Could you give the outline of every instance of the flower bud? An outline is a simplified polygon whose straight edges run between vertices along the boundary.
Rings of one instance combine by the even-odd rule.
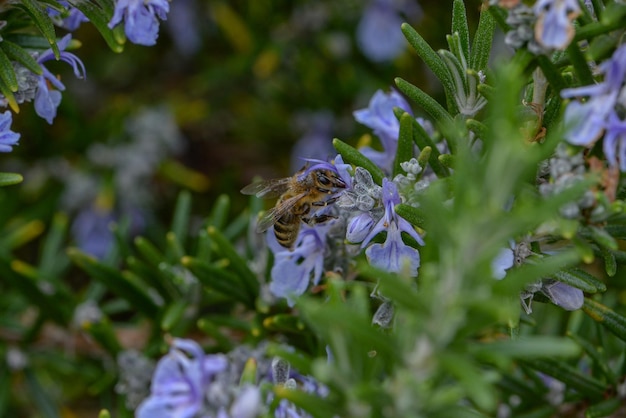
[[[350,221],[346,233],[346,237],[349,242],[355,243],[362,242],[365,238],[372,228],[374,224],[374,220],[369,213],[362,213],[354,217]]]

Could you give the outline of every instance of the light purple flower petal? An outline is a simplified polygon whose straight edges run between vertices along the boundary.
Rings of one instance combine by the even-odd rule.
[[[358,25],[356,37],[358,46],[366,57],[375,62],[382,62],[391,61],[400,55],[407,48],[407,42],[401,30],[401,25],[404,21],[396,11],[389,5],[375,0],[366,9]]]
[[[506,270],[514,266],[514,251],[510,248],[503,248],[492,262],[491,264],[492,274],[495,279],[499,280],[503,279],[506,275]]]
[[[52,124],[54,118],[56,117],[57,109],[61,101],[62,96],[60,92],[56,90],[49,91],[46,80],[42,77],[39,78],[37,91],[35,95],[34,104],[35,110],[38,116],[39,116],[46,120],[50,124]]]
[[[13,146],[17,145],[20,135],[21,134],[11,131],[12,115],[10,111],[6,111],[0,115],[0,152],[8,152],[12,151]]]
[[[142,45],[150,46],[155,44],[158,36],[159,26],[159,19],[165,20],[166,16],[169,11],[169,2],[166,0],[118,0],[115,6],[114,14],[108,26],[112,28],[123,21],[126,35],[131,42]]]
[[[269,287],[270,291],[276,296],[286,298],[290,307],[295,304],[295,297],[304,293],[312,280],[314,285],[319,282],[323,272],[325,243],[328,226],[317,225],[315,228],[302,225],[301,230],[293,251],[282,248],[275,253],[275,261],[271,273],[272,280]]]
[[[347,229],[346,234],[346,238],[349,242],[353,243],[357,243],[362,242],[371,230],[374,225],[374,220],[368,212],[364,212],[352,218],[349,223]]]
[[[540,1],[535,4],[534,10],[539,16],[535,29],[536,29],[535,38],[544,47],[562,50],[566,48],[572,40],[574,33],[574,28],[572,23],[573,17],[580,13],[580,9],[577,1],[565,0],[552,0],[548,1]]]
[[[571,311],[579,309],[584,305],[584,295],[582,290],[573,287],[561,282],[556,282],[544,288],[543,293],[556,305],[561,307],[566,310]]]
[[[387,230],[387,238],[383,244],[374,244],[366,249],[366,255],[371,265],[390,272],[401,272],[407,265],[412,275],[417,275],[417,270],[420,264],[420,258],[418,250],[407,245],[402,240],[401,235],[395,223],[392,223]]]

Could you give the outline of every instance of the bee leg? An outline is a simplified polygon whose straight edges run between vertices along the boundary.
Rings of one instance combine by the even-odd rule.
[[[302,220],[307,224],[310,226],[326,222],[332,219],[337,219],[337,217],[336,216],[328,215],[319,215],[307,218],[303,217]]]
[[[320,201],[312,202],[311,205],[313,206],[320,207],[324,207],[334,203],[340,198],[338,197],[334,197],[324,201]]]

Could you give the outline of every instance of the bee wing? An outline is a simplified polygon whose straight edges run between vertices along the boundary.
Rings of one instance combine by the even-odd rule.
[[[275,224],[278,219],[279,219],[293,208],[299,200],[301,200],[307,193],[300,193],[281,202],[271,209],[265,213],[265,214],[259,221],[256,228],[256,233],[261,233],[265,231]]]
[[[282,195],[287,189],[292,178],[284,178],[282,179],[274,179],[266,180],[250,184],[241,189],[241,193],[248,195],[255,195],[260,198],[270,198]]]

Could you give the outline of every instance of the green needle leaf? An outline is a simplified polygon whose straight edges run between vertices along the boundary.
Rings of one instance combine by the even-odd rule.
[[[57,61],[60,57],[60,52],[56,40],[56,35],[52,21],[46,13],[40,3],[34,0],[23,0],[18,3],[26,12],[33,20],[34,25],[38,28],[44,37],[48,41]]]
[[[13,185],[21,183],[23,179],[22,175],[15,173],[0,173],[0,187],[5,186]]]
[[[404,172],[400,165],[400,163],[409,161],[413,156],[413,122],[414,118],[409,113],[405,112],[400,116],[400,128],[399,133],[398,146],[395,160],[394,162],[393,177]]]
[[[75,248],[71,248],[67,250],[69,258],[82,269],[94,278],[102,282],[109,289],[120,297],[126,300],[135,308],[149,318],[156,318],[159,308],[148,294],[147,288],[143,288],[142,284],[136,280],[134,274],[130,273],[123,275],[116,269],[100,263],[94,258],[82,252]]]
[[[623,341],[626,341],[626,318],[607,307],[589,298],[585,298],[585,300],[582,310],[593,319],[606,327],[610,331]]]
[[[454,94],[454,85],[448,69],[441,58],[439,56],[422,37],[417,31],[408,24],[404,23],[401,28],[410,45],[415,49],[417,53],[440,81],[449,94]]]
[[[379,185],[382,185],[382,180],[385,176],[382,170],[370,160],[353,147],[336,138],[333,141],[333,145],[340,155],[341,154],[345,163],[351,164],[356,166],[365,168],[372,176],[373,180]]]

